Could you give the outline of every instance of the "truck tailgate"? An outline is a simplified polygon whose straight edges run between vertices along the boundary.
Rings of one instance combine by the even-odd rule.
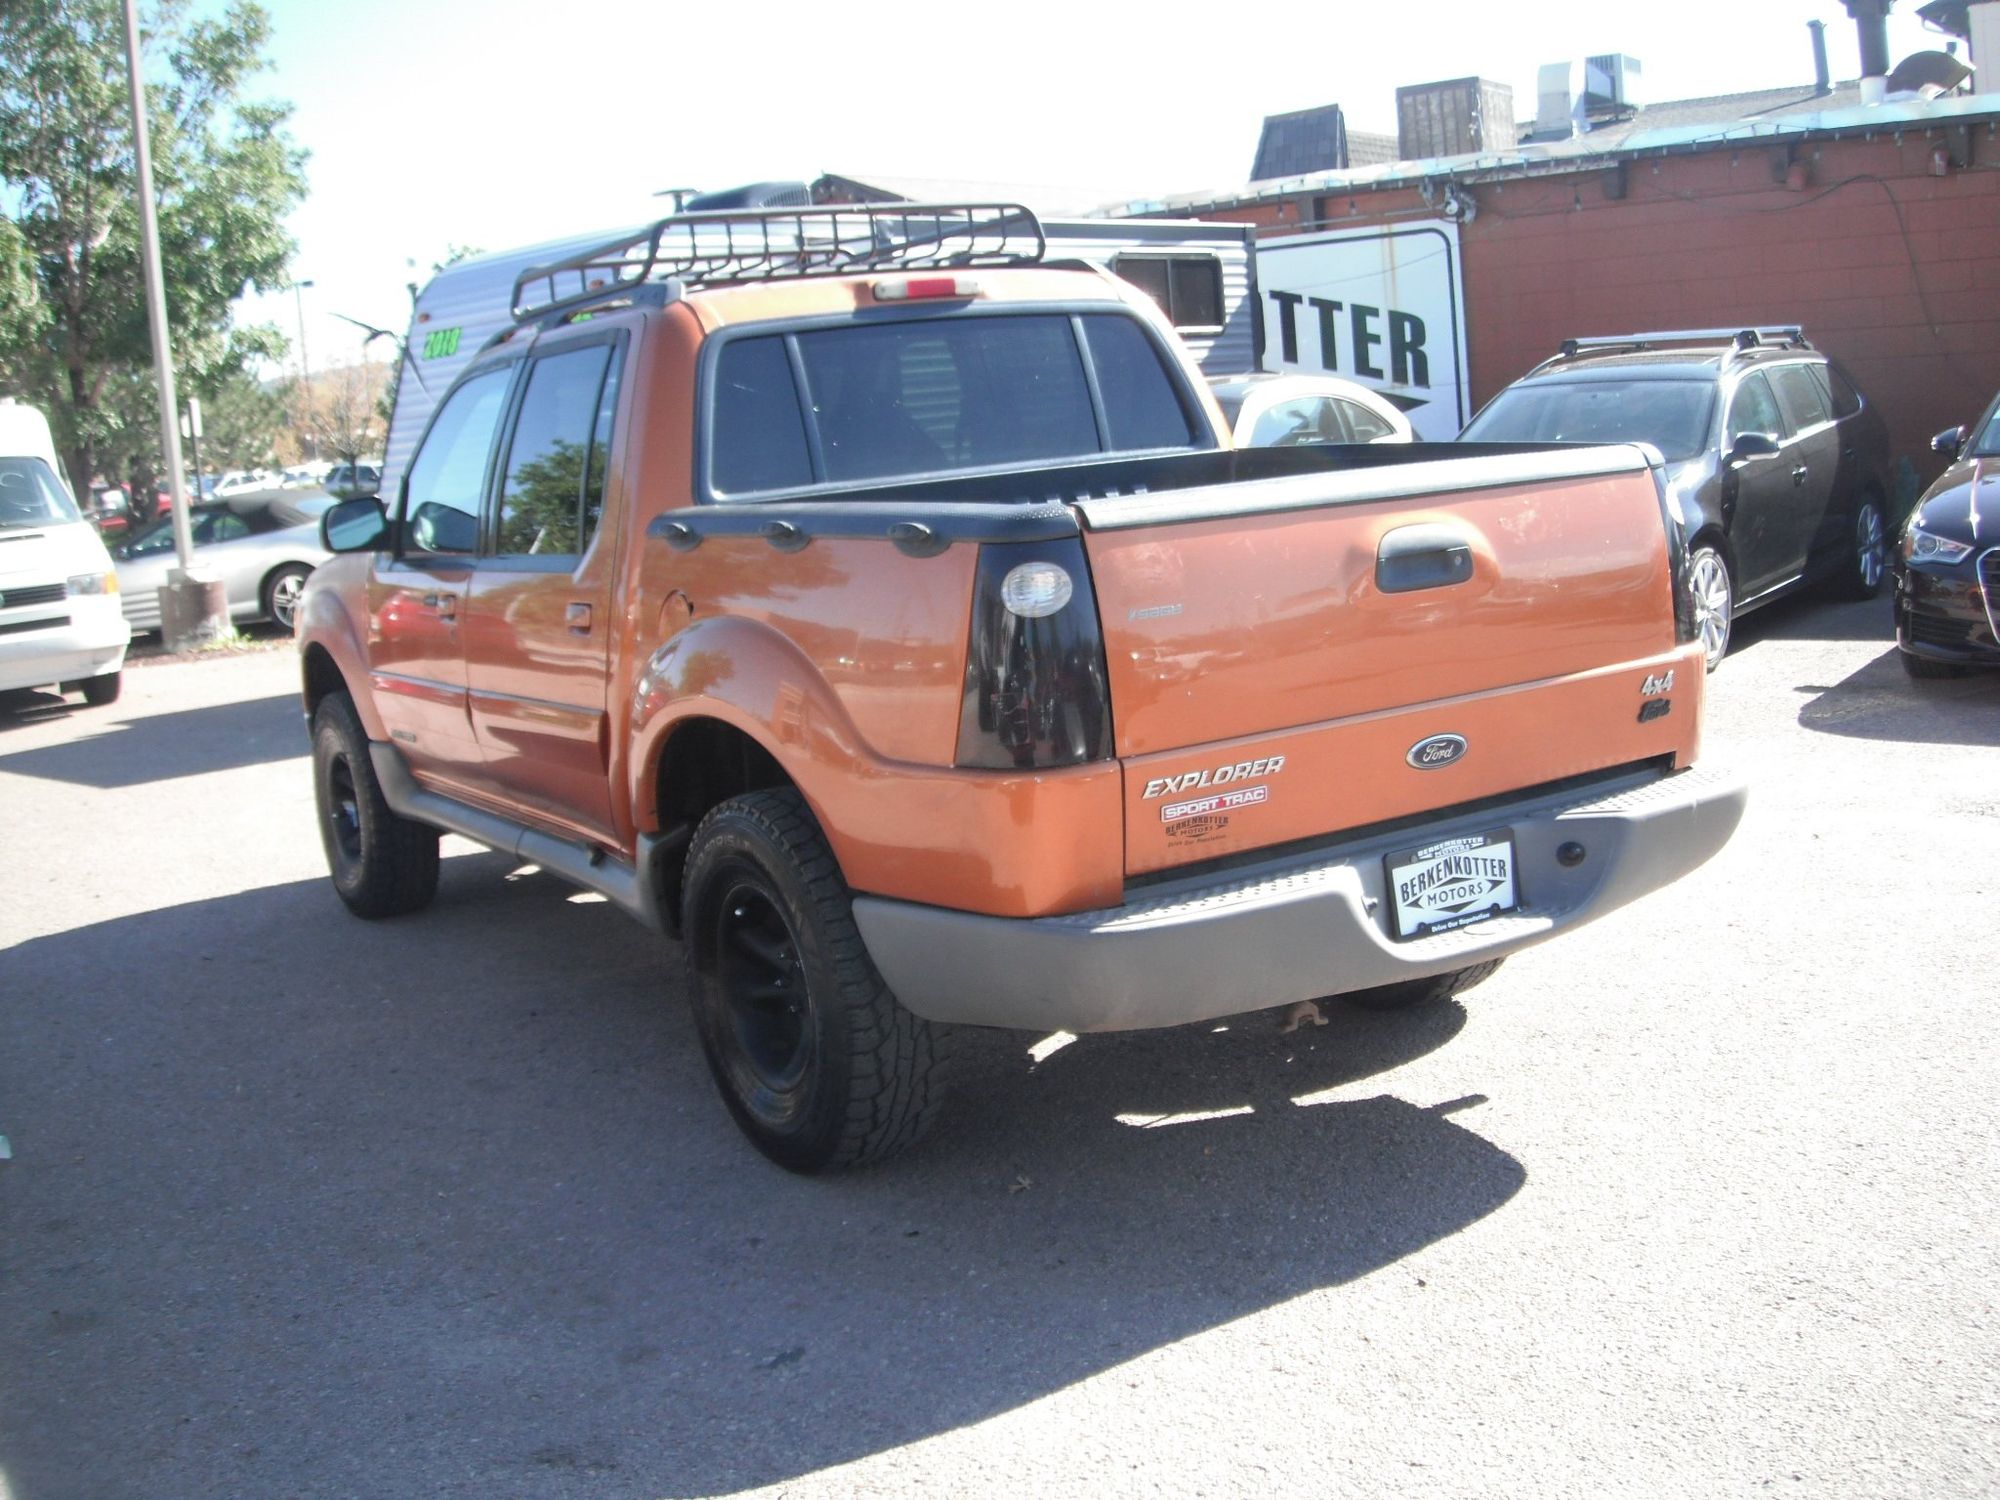
[[[1481,458],[1427,462],[1374,473],[1315,475],[1082,503],[1086,545],[1103,624],[1118,755],[1124,764],[1127,873],[1137,874],[1450,807],[1600,769],[1668,756],[1684,764],[1698,747],[1701,653],[1675,641],[1671,554],[1656,484],[1636,449],[1541,457],[1538,472]]]

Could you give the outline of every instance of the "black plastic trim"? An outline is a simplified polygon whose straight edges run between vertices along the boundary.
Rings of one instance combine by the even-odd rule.
[[[791,551],[819,538],[888,540],[912,556],[936,556],[955,543],[1030,543],[1077,537],[1081,532],[1073,512],[1061,504],[822,501],[764,502],[740,506],[701,506],[664,513],[648,524],[647,535],[679,551],[690,551],[708,537],[764,537]],[[786,528],[774,536],[773,527]]]

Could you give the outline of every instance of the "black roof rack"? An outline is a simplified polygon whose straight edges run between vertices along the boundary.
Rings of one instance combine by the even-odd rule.
[[[512,311],[516,321],[539,318],[609,296],[651,279],[669,278],[689,286],[856,273],[879,269],[1025,265],[1041,262],[1047,246],[1042,227],[1031,209],[1015,203],[877,205],[693,212],[665,217],[644,229],[565,258],[523,271],[514,284]]]
[[[1560,345],[1560,357],[1572,357],[1582,352],[1618,349],[1641,351],[1667,344],[1690,343],[1726,343],[1737,351],[1774,345],[1782,347],[1811,348],[1800,325],[1775,325],[1769,326],[1658,331],[1614,336],[1599,336],[1565,339]]]

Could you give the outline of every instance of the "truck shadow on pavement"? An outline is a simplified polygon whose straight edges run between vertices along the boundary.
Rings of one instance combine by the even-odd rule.
[[[737,1137],[709,1083],[675,978],[679,952],[606,906],[481,854],[448,860],[439,903],[416,919],[361,925],[315,879],[123,918],[18,945],[0,1001],[0,1120],[17,1156],[0,1174],[11,1267],[0,1285],[0,1479],[14,1500],[165,1494],[709,1494],[794,1479],[1009,1411],[1184,1338],[1373,1273],[1492,1214],[1523,1186],[1521,1164],[1450,1117],[1466,1100],[1421,1108],[1367,1082],[1449,1041],[1466,1021],[1459,1006],[1385,1017],[1329,1008],[1330,1024],[1283,1036],[1269,1013],[1215,1028],[1080,1039],[1036,1063],[1022,1035],[973,1033],[956,1111],[917,1152],[869,1173],[802,1181],[767,1165]]]
[[[1801,727],[1844,736],[1897,742],[1979,746],[2000,745],[2000,672],[1972,672],[1960,677],[1920,681],[1910,679],[1900,662],[1893,646],[1834,685],[1802,684],[1795,691],[1810,696],[1797,715]]]
[[[0,771],[100,789],[121,789],[215,771],[235,769],[298,757],[307,747],[299,696],[288,693],[265,698],[124,718],[116,705],[102,709],[66,705],[88,718],[95,733],[59,744],[0,754]],[[0,698],[0,732],[57,716],[66,704],[51,693],[26,693]]]

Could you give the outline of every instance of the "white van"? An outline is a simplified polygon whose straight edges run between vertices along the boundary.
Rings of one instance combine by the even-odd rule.
[[[0,691],[59,684],[63,692],[80,690],[89,704],[104,705],[117,700],[130,632],[121,611],[116,573],[98,532],[82,516],[61,473],[47,420],[39,410],[0,398]]]

